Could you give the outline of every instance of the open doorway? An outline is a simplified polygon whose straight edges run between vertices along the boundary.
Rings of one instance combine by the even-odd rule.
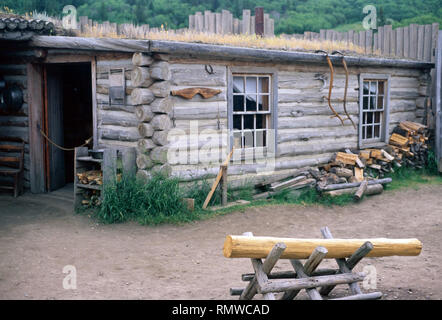
[[[93,134],[91,63],[70,63],[68,64],[49,64],[45,65],[44,77],[45,79],[44,130],[49,138],[56,144],[65,148],[72,148],[84,144]],[[60,149],[52,143],[46,140],[45,143],[45,175],[46,189],[49,191],[57,190],[74,181],[74,168],[75,164],[74,155],[74,151],[68,151]]]

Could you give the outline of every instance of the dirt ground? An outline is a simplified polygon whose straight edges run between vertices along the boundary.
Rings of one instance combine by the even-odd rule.
[[[229,295],[229,287],[244,287],[240,274],[251,272],[253,267],[248,259],[226,259],[221,252],[226,234],[241,234],[249,230],[256,235],[306,238],[321,237],[320,228],[328,225],[335,237],[350,238],[386,237],[393,238],[417,238],[423,242],[423,251],[419,257],[391,257],[364,259],[356,269],[361,272],[363,267],[370,264],[375,266],[377,274],[377,290],[385,294],[383,299],[442,299],[442,281],[440,276],[442,263],[442,218],[442,185],[421,185],[418,190],[410,189],[386,192],[382,195],[366,199],[361,203],[335,208],[291,206],[272,206],[253,208],[206,220],[180,226],[145,227],[132,223],[117,225],[99,225],[86,216],[74,214],[72,208],[72,200],[65,194],[34,195],[28,194],[15,199],[8,195],[0,195],[0,299],[238,299]],[[65,265],[75,265],[77,276],[77,290],[63,290],[63,279],[67,276],[62,272]],[[339,286],[330,296],[341,296],[348,293],[347,286]],[[274,270],[291,270],[288,261],[279,262]],[[335,267],[335,261],[328,260],[320,266]],[[304,293],[299,298],[306,298]]]

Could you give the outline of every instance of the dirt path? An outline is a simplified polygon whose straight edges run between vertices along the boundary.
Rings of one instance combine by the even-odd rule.
[[[387,295],[383,299],[442,299],[442,281],[440,276],[442,261],[442,218],[442,185],[426,185],[419,188],[388,192],[356,204],[340,208],[288,206],[277,206],[253,208],[204,221],[180,226],[143,227],[132,223],[120,225],[98,225],[87,217],[73,214],[71,202],[51,195],[37,196],[27,194],[15,200],[7,195],[0,195],[0,299],[231,299],[228,288],[244,286],[240,278],[242,273],[251,272],[252,267],[248,259],[227,259],[222,256],[223,241],[227,234],[239,234],[250,230],[256,235],[299,237],[320,237],[320,228],[328,225],[335,237],[350,238],[364,237],[417,238],[423,242],[423,251],[419,257],[393,257],[365,259],[357,269],[362,270],[363,265],[372,264],[377,268],[377,289]],[[62,270],[65,265],[75,265],[77,273],[77,290],[65,290],[62,286],[64,276]],[[288,262],[278,263],[276,270],[290,270]],[[341,288],[335,294],[345,293],[346,288]],[[334,266],[334,261],[329,261],[324,266]]]

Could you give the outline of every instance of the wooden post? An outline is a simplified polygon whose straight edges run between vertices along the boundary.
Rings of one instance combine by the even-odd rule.
[[[223,165],[222,167],[221,165],[222,173],[221,185],[222,191],[222,206],[226,206],[228,202],[228,185],[227,180],[228,174],[227,169],[228,171],[228,167],[227,165]]]
[[[191,31],[195,30],[195,15],[189,15],[189,25],[188,27],[190,31]]]
[[[436,159],[439,168],[439,172],[442,172],[442,107],[441,103],[442,97],[442,32],[438,30],[438,42],[436,52],[436,63],[435,74],[436,78],[435,83],[435,88],[434,99],[436,115]]]
[[[403,49],[403,57],[407,58],[410,57],[410,30],[409,26],[403,28],[403,35],[404,33],[403,44],[404,48]]]
[[[256,7],[255,10],[255,34],[259,36],[263,36],[264,34],[264,11],[263,7]]]
[[[242,26],[241,33],[244,34],[251,34],[250,25],[251,11],[247,9],[243,11]]]
[[[432,25],[425,25],[424,28],[424,45],[423,60],[427,62],[431,62],[432,52],[431,53],[432,37]]]
[[[104,149],[103,156],[103,186],[105,186],[110,183],[114,182],[116,178],[117,160],[117,149],[111,148],[106,148],[108,149]]]
[[[222,34],[222,14],[220,13],[215,13],[215,33],[218,34]]]
[[[418,31],[417,50],[417,59],[420,60],[424,60],[424,36],[425,26],[423,25],[418,25]]]
[[[222,22],[221,24],[222,32],[220,33],[224,34],[228,34],[229,32],[229,18],[230,12],[227,10],[222,10],[221,14],[222,16]]]

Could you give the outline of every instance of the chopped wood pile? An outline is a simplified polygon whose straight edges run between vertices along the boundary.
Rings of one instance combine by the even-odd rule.
[[[379,149],[373,148],[361,150],[354,150],[346,149],[342,152],[337,152],[330,162],[317,168],[305,168],[297,170],[288,175],[273,178],[259,184],[258,187],[266,187],[268,191],[254,196],[255,199],[264,199],[282,190],[295,190],[305,188],[315,188],[322,193],[333,196],[353,193],[355,200],[359,200],[365,195],[379,194],[383,192],[383,185],[391,182],[392,178],[384,178],[388,174],[394,172],[395,168],[399,168],[404,165],[418,169],[424,168],[428,153],[428,129],[424,125],[408,121],[403,121],[393,131],[388,144],[383,148]]]
[[[97,185],[101,186],[103,184],[103,180],[102,171],[98,170],[92,170],[90,171],[83,172],[81,173],[77,173],[77,176],[80,183],[86,185]]]
[[[101,203],[100,191],[98,190],[84,190],[83,193],[83,199],[80,203],[84,206],[99,206]]]

